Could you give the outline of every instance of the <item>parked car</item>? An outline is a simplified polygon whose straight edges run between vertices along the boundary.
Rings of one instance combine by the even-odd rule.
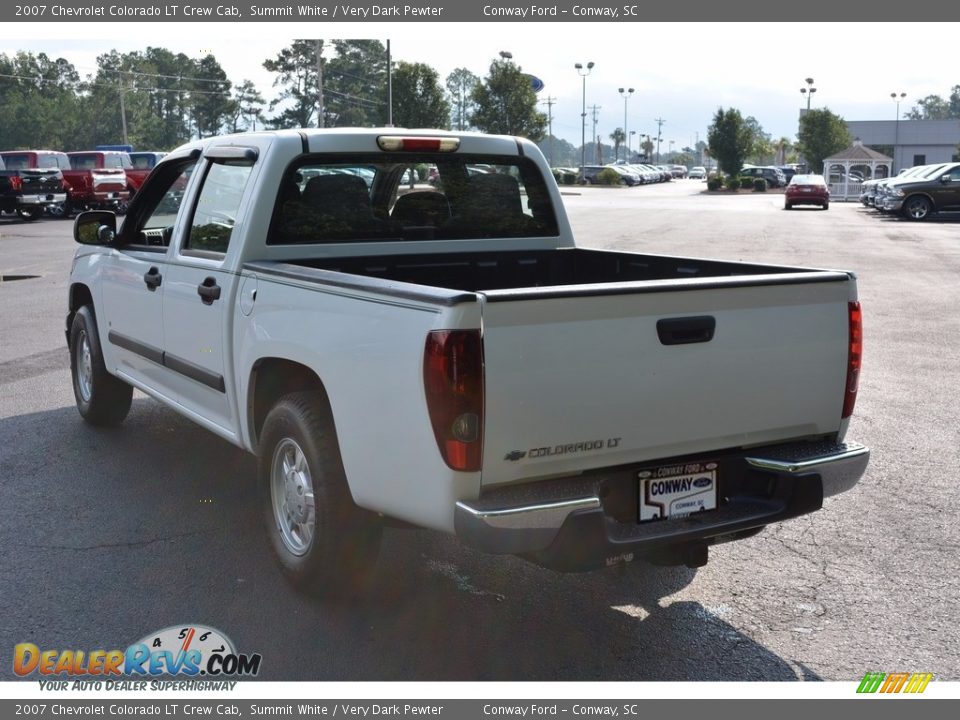
[[[882,213],[890,211],[887,205],[887,197],[892,191],[893,187],[900,183],[926,179],[947,166],[946,163],[916,166],[902,171],[895,177],[881,181],[877,184],[873,207]]]
[[[695,166],[688,172],[688,178],[693,179],[705,179],[707,175],[707,171],[705,167],[701,166]]]
[[[47,206],[63,203],[67,197],[62,171],[55,165],[51,167],[30,167],[36,162],[28,162],[24,158],[6,157],[7,153],[0,153],[0,212],[15,213],[24,220],[31,221],[40,218],[44,213]]]
[[[919,177],[905,179],[889,186],[884,198],[884,209],[891,212],[897,212],[910,220],[924,220],[934,213],[942,211],[960,210],[960,163],[951,163]]]
[[[674,178],[686,178],[688,175],[688,170],[686,166],[680,165],[671,165],[670,168],[672,174]]]
[[[804,175],[794,175],[787,187],[784,196],[784,209],[789,210],[798,205],[818,205],[825,210],[829,208],[830,193],[823,175]]]
[[[740,177],[746,177],[754,179],[760,178],[765,180],[768,187],[786,187],[787,181],[782,171],[778,168],[770,166],[762,167],[752,167],[744,167],[740,172]]]

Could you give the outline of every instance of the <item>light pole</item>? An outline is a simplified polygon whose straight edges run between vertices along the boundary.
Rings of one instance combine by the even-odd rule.
[[[634,88],[630,88],[625,91],[625,89],[621,87],[618,91],[624,99],[624,125],[623,130],[625,139],[628,139],[627,126],[627,102],[634,92]],[[625,160],[629,159],[627,155],[625,155]]]
[[[627,138],[627,159],[629,163],[630,159],[631,145],[632,136],[637,134],[636,131],[630,131]]]
[[[811,110],[811,104],[812,94],[816,92],[817,88],[813,87],[814,79],[812,78],[806,78],[805,81],[808,87],[800,89],[800,92],[806,96],[807,104],[807,111]]]
[[[903,92],[899,93],[894,92],[890,94],[891,99],[896,103],[895,132],[895,139],[893,151],[894,160],[893,167],[894,172],[897,168],[897,164],[896,160],[897,154],[899,124],[900,119],[899,108],[901,101],[906,97],[906,93]]]
[[[585,137],[586,115],[586,97],[585,92],[586,82],[586,78],[590,73],[594,66],[594,62],[588,62],[585,68],[581,63],[575,63],[575,68],[582,79],[582,130],[581,157],[581,179],[584,179],[585,155]]]

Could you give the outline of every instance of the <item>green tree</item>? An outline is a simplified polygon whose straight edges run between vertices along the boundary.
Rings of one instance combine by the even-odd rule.
[[[721,107],[717,111],[708,130],[708,147],[711,156],[717,160],[721,170],[731,176],[737,176],[742,168],[745,160],[753,145],[753,136],[750,128],[745,122],[739,110],[732,108],[725,110]]]
[[[434,69],[425,64],[400,62],[393,74],[393,119],[396,126],[411,128],[449,128],[450,106],[439,83],[439,75]]]
[[[764,131],[760,123],[752,115],[744,119],[744,124],[749,128],[751,137],[751,143],[747,158],[756,164],[760,165],[767,164],[768,158],[773,155],[772,141],[771,136]]]
[[[938,95],[929,95],[917,101],[917,104],[909,112],[905,113],[905,119],[912,120],[938,120],[949,119],[951,110],[950,102]],[[960,103],[960,97],[958,97],[958,103]]]
[[[564,139],[549,135],[538,142],[538,146],[553,167],[575,166],[579,166],[580,158],[579,149]]]
[[[823,172],[823,159],[849,146],[851,139],[843,118],[831,112],[826,108],[809,111],[801,117],[798,138],[799,149],[807,161],[812,170],[816,172]]]
[[[324,76],[324,90],[326,110],[330,125],[343,126],[362,126],[385,125],[387,120],[387,67],[385,46],[377,40],[334,40],[333,44],[337,54],[327,65]]]
[[[266,101],[250,79],[245,79],[243,82],[233,87],[232,107],[230,121],[232,132],[238,132],[242,130],[257,130],[257,121],[263,121],[263,108]]]
[[[446,87],[450,95],[450,102],[452,113],[452,125],[458,130],[464,130],[469,129],[469,118],[475,109],[472,97],[473,90],[479,82],[479,78],[466,68],[456,68],[447,77],[445,81]]]
[[[272,86],[280,89],[278,96],[270,102],[269,107],[271,111],[281,105],[280,112],[267,120],[273,128],[308,127],[317,125],[318,88],[317,67],[317,52],[321,53],[323,72],[326,77],[327,60],[322,57],[323,41],[301,39],[282,49],[275,58],[263,61],[263,67],[276,75]],[[325,87],[325,114],[330,104]]]
[[[486,78],[474,88],[471,96],[476,107],[469,121],[482,132],[523,136],[536,142],[543,138],[547,120],[546,115],[537,110],[536,96],[528,76],[522,73],[521,68],[508,59],[493,60]]]
[[[653,154],[655,145],[653,141],[649,135],[643,136],[646,138],[641,144],[641,146],[646,162],[650,162]]]
[[[624,143],[626,136],[623,129],[618,126],[609,136],[614,143],[614,157],[615,159],[619,157],[619,148]]]
[[[233,101],[230,95],[231,84],[222,68],[213,54],[206,54],[195,64],[192,77],[189,81],[190,99],[190,109],[197,134],[200,138],[217,134],[233,113]]]

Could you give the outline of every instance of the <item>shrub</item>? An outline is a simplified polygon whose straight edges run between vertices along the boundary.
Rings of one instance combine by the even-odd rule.
[[[415,166],[415,170],[418,180],[418,181],[422,182],[426,180],[428,176],[429,169],[428,165],[424,163],[420,163]]]
[[[727,189],[734,191],[738,190],[740,188],[741,184],[740,178],[736,177],[728,177],[725,182]]]
[[[765,179],[759,178],[755,178],[753,181],[753,190],[756,192],[766,192],[767,188],[767,183]]]
[[[563,181],[563,177],[564,173],[560,169],[556,168],[552,168],[551,171],[555,180],[559,186]]]
[[[573,171],[565,171],[563,174],[563,184],[570,185],[576,184],[578,176],[578,173]]]
[[[715,191],[719,190],[722,186],[722,180],[718,177],[712,177],[707,180],[707,187],[708,191]]]
[[[612,168],[606,168],[596,175],[596,184],[607,185],[620,185],[622,180],[621,176],[617,171]]]

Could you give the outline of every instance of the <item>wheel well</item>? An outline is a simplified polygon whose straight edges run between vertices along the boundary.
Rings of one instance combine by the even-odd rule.
[[[323,383],[313,370],[306,366],[290,360],[279,358],[262,358],[255,363],[251,373],[248,395],[248,419],[253,447],[259,445],[259,436],[268,413],[278,399],[286,394],[306,390],[316,392],[321,398],[329,414],[330,403]]]
[[[71,286],[69,294],[69,311],[67,319],[67,327],[68,333],[72,322],[73,318],[77,310],[85,305],[89,305],[93,308],[93,300],[91,292],[87,286],[79,283],[76,283]]]
[[[903,204],[905,205],[908,201],[917,197],[921,197],[927,201],[931,206],[932,210],[936,208],[936,204],[931,196],[924,192],[916,192],[909,195],[904,199]]]

